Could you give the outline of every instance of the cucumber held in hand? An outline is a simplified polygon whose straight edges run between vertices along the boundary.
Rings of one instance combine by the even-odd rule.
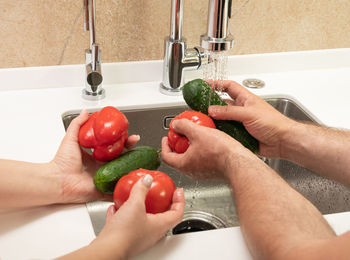
[[[219,105],[223,106],[227,105],[220,97],[216,92],[212,90],[208,83],[200,79],[195,79],[185,84],[182,91],[184,99],[188,106],[192,109],[203,113],[208,115],[208,107],[211,105]],[[213,120],[217,128],[218,129],[226,133],[238,141],[247,148],[253,152],[257,154],[259,148],[259,144],[257,140],[247,132],[242,123],[237,121],[217,120]]]
[[[133,149],[129,151],[117,158],[107,163],[98,169],[94,176],[94,181],[96,188],[100,191],[104,193],[112,194],[114,190],[116,184],[119,179],[130,172],[141,168],[149,170],[155,170],[159,167],[160,163],[159,153],[154,148],[147,146],[141,146]]]

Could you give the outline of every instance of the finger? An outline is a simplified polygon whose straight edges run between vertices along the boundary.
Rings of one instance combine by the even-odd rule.
[[[172,127],[175,132],[179,134],[181,134],[187,137],[189,140],[193,139],[195,130],[198,125],[187,119],[180,119],[178,120],[174,120],[172,123]]]
[[[142,207],[145,207],[144,203],[146,198],[146,196],[150,188],[153,181],[153,177],[151,175],[147,174],[144,177],[137,181],[131,190],[128,200],[132,201],[143,202],[140,204],[144,206]]]
[[[106,216],[106,222],[108,223],[114,215],[116,213],[116,209],[114,205],[110,205],[107,211]]]
[[[176,152],[172,152],[171,148],[169,146],[167,137],[163,137],[162,142],[162,148],[161,155],[162,161],[163,161],[170,166],[174,168],[176,168],[180,166],[179,164],[184,160],[182,159],[185,153],[183,154],[177,154]]]
[[[244,122],[250,118],[250,113],[248,109],[244,107],[240,106],[210,106],[208,110],[209,115],[215,119],[220,120],[232,120]]]
[[[125,148],[128,150],[132,149],[137,143],[140,139],[140,136],[138,135],[133,135],[129,136],[125,144]]]
[[[161,152],[164,153],[162,152],[167,153],[171,153],[172,151],[169,145],[168,141],[168,137],[163,137],[161,143]]]
[[[242,86],[236,82],[235,81],[227,80],[222,80],[218,81],[215,81],[213,85],[215,89],[228,93],[231,98],[236,99],[237,97],[249,94],[253,95],[252,93],[247,90]]]
[[[214,86],[214,80],[210,79],[206,79],[208,80],[204,80],[212,87]]]
[[[184,192],[183,188],[180,188],[176,189],[173,195],[172,204],[170,210],[171,211],[179,211],[184,210],[185,200],[184,196]]]
[[[66,133],[66,137],[72,138],[77,140],[80,127],[85,123],[89,116],[89,114],[87,110],[85,109],[81,111],[81,113],[76,118],[72,120],[68,128]]]
[[[165,232],[173,227],[181,221],[183,217],[185,205],[184,192],[182,188],[178,189],[176,189],[173,195],[173,202],[170,209],[167,211],[162,213],[156,214],[156,218],[158,219],[159,223],[162,223],[162,228]]]

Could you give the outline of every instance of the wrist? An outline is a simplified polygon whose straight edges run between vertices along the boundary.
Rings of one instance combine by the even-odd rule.
[[[286,141],[287,143],[293,135],[294,131],[295,132],[294,128],[299,124],[298,122],[285,116],[284,115],[284,119],[279,121],[276,123],[277,129],[277,133],[276,138],[277,136],[276,143],[272,146],[275,146],[275,152],[271,155],[273,156],[269,155],[266,157],[279,158],[283,158],[284,154],[284,149],[286,145]]]
[[[239,150],[238,150],[234,147],[230,149],[229,150],[225,156],[224,167],[224,175],[231,183],[243,173],[248,172],[249,168],[253,165],[258,164],[263,162],[254,154],[247,149],[241,146]]]
[[[285,160],[294,161],[294,157],[296,156],[296,153],[300,152],[305,149],[304,148],[305,143],[306,142],[302,141],[305,136],[307,136],[307,129],[305,128],[305,124],[295,121],[290,126],[288,130],[289,131],[286,131],[281,140],[280,147],[280,158]]]
[[[51,193],[53,201],[52,204],[59,204],[66,203],[63,199],[63,181],[64,183],[63,176],[59,168],[55,162],[54,161],[50,161],[50,162],[41,164],[44,172],[45,172],[46,176],[50,176],[50,177],[55,185],[55,188],[51,190]]]
[[[258,157],[255,154],[252,153],[233,157],[228,164],[226,175],[231,186],[233,190],[234,196],[236,198],[247,192],[251,190],[250,188],[256,187],[261,183],[261,179],[267,178],[268,175],[271,174],[272,169]]]

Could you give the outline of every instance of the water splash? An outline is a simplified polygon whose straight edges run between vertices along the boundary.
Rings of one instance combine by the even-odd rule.
[[[219,86],[216,91],[220,94],[223,90],[222,85],[223,80],[226,80],[228,76],[228,71],[227,67],[228,61],[228,52],[226,51],[215,52],[213,51],[209,51],[208,56],[209,54],[209,63],[203,67],[203,74],[204,80],[218,81],[219,82]]]

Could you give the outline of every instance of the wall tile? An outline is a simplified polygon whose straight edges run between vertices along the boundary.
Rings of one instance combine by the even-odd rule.
[[[230,22],[230,30],[235,39],[235,47],[229,54],[243,54],[336,48],[350,47],[350,0],[319,0],[315,1],[307,0],[233,0],[232,13],[232,18]],[[88,47],[89,41],[89,34],[83,30],[82,1],[64,0],[59,1],[41,0],[28,0],[22,1],[0,0],[0,68],[84,63],[84,49]],[[96,0],[97,40],[101,48],[103,62],[163,59],[164,38],[169,34],[170,26],[170,0]],[[200,0],[185,0],[183,36],[188,40],[188,46],[199,45],[199,36],[206,31],[208,1]]]

